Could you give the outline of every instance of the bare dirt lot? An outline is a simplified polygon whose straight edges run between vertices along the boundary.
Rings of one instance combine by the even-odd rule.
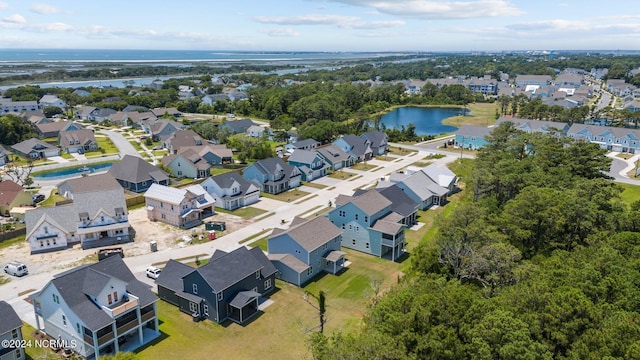
[[[188,230],[184,230],[159,222],[152,222],[147,219],[145,207],[129,211],[129,221],[136,233],[134,242],[116,245],[123,248],[126,256],[133,256],[150,253],[150,241],[156,241],[158,250],[183,246],[183,237],[195,237],[194,241],[198,241],[199,235],[208,236],[204,224]],[[0,252],[0,265],[15,260],[25,263],[28,267],[31,274],[57,269],[64,269],[95,261],[99,248],[82,250],[78,244],[72,248],[43,254],[30,255],[29,245],[25,242],[4,248]],[[217,213],[204,221],[226,221],[226,230],[222,233],[216,234],[219,236],[230,233],[247,226],[254,220],[247,220],[237,216],[224,213]]]

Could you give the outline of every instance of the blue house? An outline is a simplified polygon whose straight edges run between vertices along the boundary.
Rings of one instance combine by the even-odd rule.
[[[486,138],[490,133],[492,129],[487,127],[479,126],[463,125],[455,132],[455,144],[459,147],[466,149],[475,150],[485,147],[489,144]]]
[[[406,243],[405,238],[405,225],[401,223],[403,216],[392,211],[392,202],[375,190],[371,190],[363,194],[354,197],[342,195],[336,199],[336,207],[328,214],[330,221],[343,230],[342,241],[342,246],[390,260],[395,261],[403,254]]]
[[[316,149],[317,153],[328,166],[332,170],[338,170],[342,168],[353,166],[355,163],[355,159],[334,144],[329,144]]]
[[[275,287],[275,276],[277,271],[260,248],[254,248],[250,250],[243,246],[229,253],[221,250],[216,250],[206,265],[196,268],[170,260],[156,281],[158,288],[158,297],[179,307],[180,310],[193,316],[194,320],[207,319],[220,323],[229,320],[240,324],[244,324],[259,312],[258,305],[259,298],[272,292]]]
[[[278,278],[298,286],[302,286],[312,278],[323,272],[335,274],[343,269],[345,253],[340,251],[341,245],[342,231],[332,223],[324,215],[308,220],[296,217],[287,230],[275,228],[268,240],[268,257],[278,270]]]
[[[354,158],[357,162],[369,160],[373,157],[373,151],[371,147],[371,141],[365,138],[361,137],[352,134],[348,134],[339,137],[338,139],[334,140],[333,144],[340,148]]]
[[[269,158],[260,160],[246,168],[243,172],[243,178],[247,180],[252,181],[263,191],[272,194],[277,194],[294,188],[300,186],[301,182],[301,173],[297,167],[286,163],[281,158]]]
[[[371,131],[361,135],[360,137],[365,139],[369,141],[369,145],[374,155],[383,155],[387,152],[388,146],[388,138],[386,133],[379,131]]]
[[[322,158],[316,151],[302,150],[296,150],[288,159],[288,164],[295,166],[301,171],[302,181],[311,181],[321,177],[326,176],[329,167]]]
[[[613,127],[592,125],[577,124],[573,124],[567,132],[567,136],[573,139],[577,139],[598,144],[600,147],[609,151],[622,152],[635,154],[640,152],[640,130]]]

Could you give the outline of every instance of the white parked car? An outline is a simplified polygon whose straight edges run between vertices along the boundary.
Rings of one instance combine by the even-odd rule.
[[[150,267],[146,269],[146,276],[153,279],[157,279],[158,278],[161,271],[159,268],[155,267]]]

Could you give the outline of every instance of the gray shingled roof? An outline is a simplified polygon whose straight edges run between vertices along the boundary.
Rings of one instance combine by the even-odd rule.
[[[313,219],[294,225],[285,232],[299,244],[308,251],[311,251],[321,246],[336,237],[342,234],[342,230],[336,226],[327,218],[323,216],[311,218]],[[280,234],[275,234],[275,236],[282,236],[281,232]]]
[[[0,335],[21,327],[22,326],[22,322],[15,311],[10,304],[4,301],[0,301],[0,319],[3,319],[0,322]]]
[[[127,283],[127,291],[139,298],[139,304],[141,308],[147,306],[158,300],[157,296],[150,291],[147,285],[137,280],[120,257],[113,256],[94,264],[81,266],[57,275],[49,282],[53,284],[71,310],[82,320],[90,330],[95,331],[110,324],[114,321],[109,315],[91,300],[88,297],[83,290],[87,276],[91,276],[91,270],[113,277]]]
[[[487,127],[467,125],[463,125],[456,131],[456,135],[459,135],[469,137],[485,138],[491,133],[492,129]]]
[[[381,189],[376,189],[379,193],[392,202],[392,211],[404,216],[408,216],[417,211],[419,206],[411,197],[404,192],[401,188],[394,184],[388,187]]]
[[[180,292],[184,290],[182,278],[189,273],[195,270],[195,268],[172,259],[170,259],[160,273],[158,277],[155,281],[158,286],[162,286],[168,289],[172,290],[176,292]]]
[[[114,163],[109,170],[108,173],[119,180],[126,181],[132,183],[140,183],[146,181],[150,181],[154,178],[157,182],[166,180],[169,178],[167,174],[157,167],[147,162],[143,159],[139,157],[129,155],[125,155],[119,163]]]
[[[87,192],[92,192],[104,190],[121,190],[122,188],[112,175],[108,173],[100,174],[66,180],[58,186],[60,191],[61,187],[65,191],[70,190],[72,193],[77,194]]]
[[[35,138],[32,138],[27,140],[23,141],[12,146],[12,149],[16,150],[24,154],[29,154],[36,146],[40,146],[43,150],[58,149],[54,146]]]
[[[363,137],[370,141],[372,146],[377,147],[378,147],[386,143],[387,137],[387,136],[384,132],[378,131],[371,131],[366,133],[365,133],[361,136]]]
[[[269,254],[268,257],[271,261],[275,261],[280,262],[290,268],[300,273],[307,270],[309,266],[291,254]]]
[[[214,253],[211,260],[206,264],[195,270],[199,272],[215,292],[219,292],[235,284],[254,273],[262,270],[263,266],[261,262],[256,259],[255,253],[251,253],[246,247],[243,246],[233,251],[222,256],[218,256]]]
[[[376,191],[375,190],[371,190],[363,194],[354,198],[351,202],[364,212],[370,215],[377,213],[393,203]]]
[[[303,150],[299,149],[294,151],[288,159],[288,161],[292,161],[305,164],[311,164],[316,158],[317,154],[315,151]]]

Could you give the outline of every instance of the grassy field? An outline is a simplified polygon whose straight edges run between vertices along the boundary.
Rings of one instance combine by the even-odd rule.
[[[640,201],[640,186],[628,184],[619,183],[617,184],[623,188],[623,193],[622,191],[621,197],[624,203],[629,205],[636,201]]]
[[[365,162],[360,162],[351,167],[351,169],[362,171],[369,171],[377,167],[375,166],[377,165],[368,164]]]
[[[355,174],[349,172],[343,171],[341,169],[336,171],[335,171],[328,175],[330,177],[336,179],[348,179],[353,176],[355,176]]]
[[[248,206],[240,208],[233,210],[228,210],[220,208],[215,209],[216,212],[225,213],[235,215],[241,217],[245,219],[251,219],[263,214],[267,212],[266,210]]]
[[[149,345],[137,355],[139,359],[184,358],[188,348],[188,358],[198,359],[211,357],[214,353],[216,358],[225,359],[311,359],[306,344],[309,329],[314,329],[317,324],[317,311],[312,307],[313,297],[309,300],[311,304],[304,300],[305,290],[316,295],[321,289],[326,295],[328,321],[325,326],[325,332],[330,333],[336,331],[353,332],[361,323],[361,318],[374,293],[373,284],[379,284],[379,291],[386,289],[394,283],[399,275],[401,264],[391,262],[346,249],[347,260],[352,262],[348,269],[338,276],[322,275],[302,289],[280,281],[276,282],[277,291],[268,298],[274,302],[251,322],[243,327],[234,323],[216,324],[210,321],[193,322],[190,316],[181,312],[174,306],[162,301],[158,302],[161,335],[160,340]],[[234,347],[230,344],[242,344]]]
[[[96,153],[109,154],[113,154],[114,152],[116,155],[119,151],[117,148],[109,138],[105,136],[96,136],[96,140],[98,144],[100,151],[95,151],[87,152],[86,154],[88,155]]]
[[[471,111],[471,115],[450,117],[442,121],[444,125],[452,125],[458,127],[462,125],[488,126],[493,124],[496,120],[496,111],[499,105],[496,103],[475,103],[468,106]]]
[[[276,195],[263,192],[261,194],[262,197],[270,198],[276,200],[287,202],[296,201],[296,200],[309,194],[309,193],[302,191],[298,189],[294,189]]]
[[[309,182],[305,181],[301,183],[303,184],[301,185],[306,186],[313,188],[319,189],[323,189],[327,187],[328,186],[317,183]]]

